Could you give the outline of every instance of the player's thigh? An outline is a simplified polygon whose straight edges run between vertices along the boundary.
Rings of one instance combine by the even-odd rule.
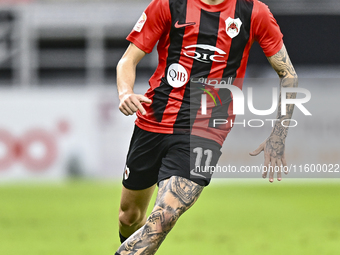
[[[212,171],[209,171],[210,167],[216,165],[221,154],[220,150],[221,146],[216,142],[212,140],[196,136],[182,135],[174,135],[168,140],[169,148],[165,156],[162,160],[162,164],[158,176],[158,182],[169,178],[172,176],[180,176],[202,186],[206,186],[209,185],[212,175]]]
[[[137,191],[146,189],[152,186],[157,183],[158,179],[159,171],[161,164],[162,159],[167,151],[167,148],[163,141],[166,136],[165,134],[161,134],[150,132],[143,130],[137,126],[136,126],[131,140],[126,162],[126,165],[124,173],[123,182],[124,187],[130,190],[137,190]]]

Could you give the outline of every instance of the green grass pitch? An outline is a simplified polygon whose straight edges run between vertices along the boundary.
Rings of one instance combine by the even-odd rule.
[[[333,255],[340,254],[340,183],[315,183],[303,184],[287,179],[280,183],[270,184],[263,180],[263,184],[242,183],[212,184],[205,189],[197,203],[181,217],[175,227],[161,246],[157,254],[162,255],[209,255],[213,254],[232,255],[289,255]],[[117,222],[121,184],[84,181],[79,181],[56,185],[0,185],[0,255],[112,255],[119,245]]]

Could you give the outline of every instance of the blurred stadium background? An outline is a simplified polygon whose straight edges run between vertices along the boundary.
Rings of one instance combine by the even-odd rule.
[[[149,1],[145,0],[0,0],[0,254],[112,254],[118,245],[117,228],[117,214],[120,191],[120,181],[135,117],[124,117],[119,111],[115,80],[115,66],[129,44],[125,39]],[[289,179],[270,188],[266,181],[237,179],[236,184],[228,179],[215,179],[193,211],[186,214],[161,248],[160,254],[336,254],[340,251],[339,184],[335,181],[340,173],[296,174],[292,178],[301,177],[305,179]],[[339,138],[340,120],[339,106],[340,50],[340,2],[336,0],[262,0],[270,7],[282,30],[286,46],[300,79],[300,86],[311,91],[312,99],[306,106],[314,116],[307,118],[296,109],[293,117],[299,121],[298,127],[291,129],[287,142],[287,157],[290,164],[340,164]],[[256,148],[270,133],[271,127],[260,128],[234,128],[224,146],[220,164],[245,165],[260,165],[264,157],[249,158],[248,153]],[[268,88],[278,86],[278,79],[256,43],[251,50],[245,86],[255,87],[255,106],[261,109],[269,109],[271,92]],[[157,56],[155,52],[145,57],[138,66],[136,92],[145,93],[147,81],[157,64]],[[239,121],[254,117],[248,112]],[[307,183],[305,177],[317,177]],[[260,177],[256,174],[246,177]]]

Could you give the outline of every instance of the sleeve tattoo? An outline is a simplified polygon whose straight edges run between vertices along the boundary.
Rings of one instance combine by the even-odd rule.
[[[288,127],[293,113],[294,108],[294,104],[286,104],[286,115],[281,115],[281,94],[280,92],[278,107],[277,122],[276,122],[271,135],[267,142],[267,146],[272,149],[272,155],[270,156],[278,157],[282,156],[284,152],[285,139],[287,135],[288,131]],[[284,44],[280,51],[274,55],[267,58],[271,65],[280,77],[280,84],[281,88],[296,87],[298,86],[298,78],[294,68],[291,62],[285,47]],[[287,99],[296,99],[296,93],[287,93]]]

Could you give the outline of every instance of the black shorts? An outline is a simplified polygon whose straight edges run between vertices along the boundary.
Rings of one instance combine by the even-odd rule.
[[[207,139],[187,134],[163,134],[150,132],[143,130],[137,126],[135,126],[127,157],[126,165],[123,176],[123,186],[129,189],[136,190],[146,189],[159,182],[172,176],[179,176],[189,179],[202,186],[207,186],[210,182],[212,174],[208,171],[199,171],[209,166],[215,166],[221,154],[220,150],[221,146],[217,142]]]

